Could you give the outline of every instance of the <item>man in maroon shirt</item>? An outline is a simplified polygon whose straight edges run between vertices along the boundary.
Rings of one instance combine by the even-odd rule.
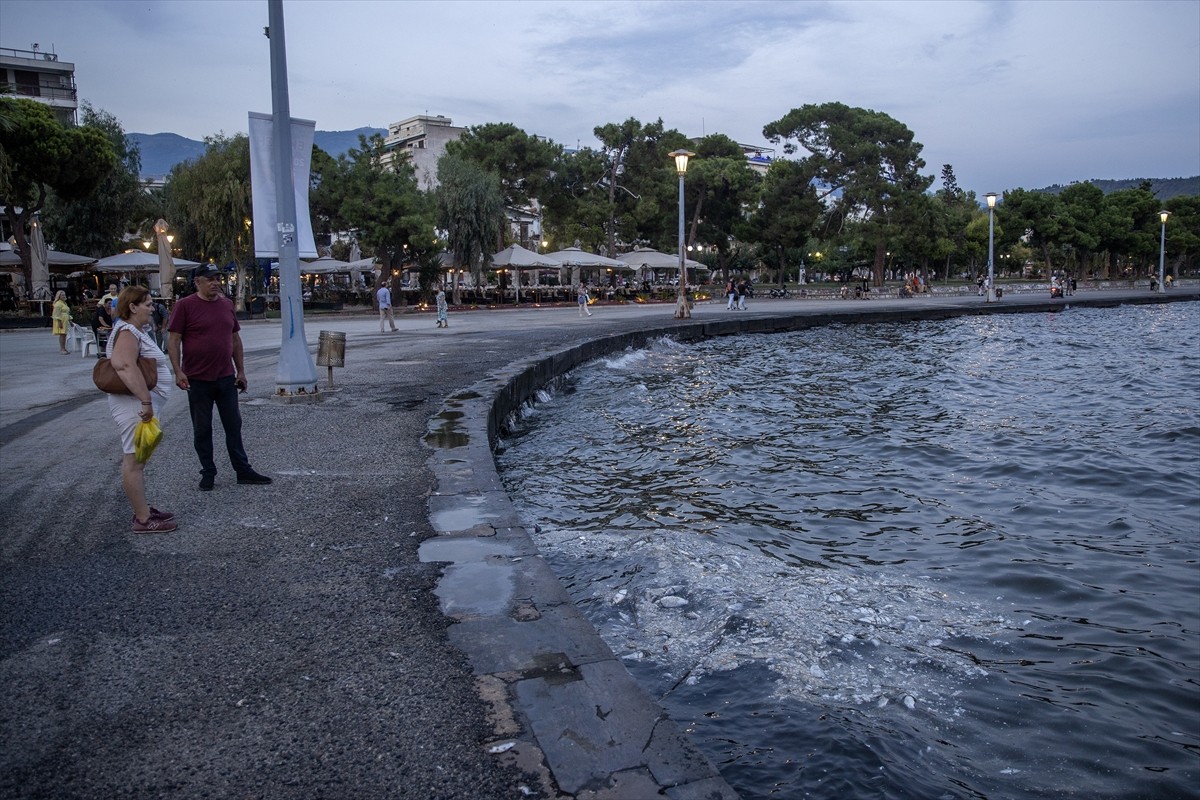
[[[178,300],[168,323],[168,351],[178,388],[187,392],[194,437],[194,447],[201,463],[200,491],[213,490],[216,471],[212,439],[212,411],[215,404],[225,433],[226,448],[239,484],[262,485],[271,483],[273,479],[253,471],[242,444],[238,391],[245,392],[248,385],[243,364],[243,346],[238,332],[240,328],[232,302],[222,293],[217,266],[209,264],[197,269],[194,278],[197,293]]]

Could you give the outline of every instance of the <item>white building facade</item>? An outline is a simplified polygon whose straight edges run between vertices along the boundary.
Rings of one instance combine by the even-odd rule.
[[[0,47],[0,79],[14,97],[30,99],[49,106],[61,124],[72,126],[77,124],[78,99],[74,78],[75,67],[73,63],[59,60],[57,54],[42,51],[36,42],[29,51]]]

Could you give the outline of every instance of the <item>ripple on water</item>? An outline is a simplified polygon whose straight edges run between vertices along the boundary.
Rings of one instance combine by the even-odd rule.
[[[880,797],[1191,797],[1200,749],[1200,573],[1199,360],[1176,332],[1200,329],[1196,303],[815,330],[786,335],[725,338],[685,348],[666,342],[584,366],[511,433],[498,463],[520,511],[543,528],[539,545],[613,650],[689,729],[743,796]]]

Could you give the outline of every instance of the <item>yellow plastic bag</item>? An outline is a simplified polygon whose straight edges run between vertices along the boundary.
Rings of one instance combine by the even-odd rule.
[[[135,457],[139,463],[145,463],[152,455],[163,436],[163,431],[156,417],[152,417],[150,420],[139,422],[135,429],[134,434]]]

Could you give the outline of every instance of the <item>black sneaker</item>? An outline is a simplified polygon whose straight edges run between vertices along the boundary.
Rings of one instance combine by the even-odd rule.
[[[203,475],[199,483],[199,489],[202,491],[211,491],[214,487],[215,477],[210,475]]]
[[[238,484],[258,485],[265,485],[273,483],[272,478],[260,474],[251,470],[248,472],[238,474],[237,481]]]

